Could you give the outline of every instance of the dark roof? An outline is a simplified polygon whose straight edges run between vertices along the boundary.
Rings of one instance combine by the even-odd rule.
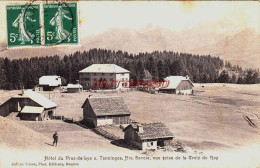
[[[86,100],[82,106],[82,109],[88,100],[93,110],[97,117],[98,116],[116,115],[130,115],[131,113],[125,103],[122,97],[93,97],[86,99]]]
[[[137,123],[132,123],[127,127],[124,130],[124,131],[130,127],[134,127],[133,128],[137,134],[140,138],[141,140],[150,139],[167,138],[173,138],[173,133],[171,133],[167,126],[163,123],[159,122],[160,123],[141,123],[143,124]],[[142,126],[143,127],[143,131],[141,134],[138,130],[138,126]]]

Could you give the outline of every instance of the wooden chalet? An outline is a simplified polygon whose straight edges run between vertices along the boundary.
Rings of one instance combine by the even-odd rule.
[[[111,124],[120,125],[129,124],[130,120],[130,114],[131,114],[122,97],[91,97],[86,99],[86,100],[82,106],[83,110],[83,119],[89,124],[95,127],[105,125],[113,125]]]
[[[124,138],[126,142],[135,146],[142,150],[155,150],[159,148],[164,148],[165,146],[169,146],[171,142],[173,139],[173,135],[170,131],[166,126],[165,124],[161,123],[141,123],[143,124],[137,123],[132,123],[129,125],[123,130],[125,134],[124,133]]]
[[[188,76],[185,77],[181,76],[169,76],[164,79],[167,84],[168,81],[168,86],[166,86],[159,88],[159,92],[163,92],[177,94],[193,94],[193,88],[194,86],[192,82]]]
[[[57,105],[53,102],[42,95],[38,93],[31,90],[27,90],[20,94],[16,95],[12,97],[0,106],[0,115],[4,117],[8,116],[10,113],[14,112],[18,113],[18,118],[19,116],[21,120],[28,120],[39,121],[51,119],[55,113],[55,112]]]

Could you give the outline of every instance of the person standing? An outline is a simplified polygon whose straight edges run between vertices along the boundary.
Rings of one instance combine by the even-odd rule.
[[[53,135],[53,140],[54,138],[53,145],[53,147],[55,143],[57,147],[58,137],[57,130]]]

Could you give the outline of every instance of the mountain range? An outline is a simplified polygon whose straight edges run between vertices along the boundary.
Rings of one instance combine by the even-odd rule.
[[[148,25],[141,29],[137,30],[117,28],[112,28],[99,34],[89,36],[82,38],[80,45],[67,47],[63,46],[28,48],[23,48],[7,49],[5,42],[0,43],[0,57],[8,57],[12,59],[23,58],[29,58],[35,56],[47,56],[56,55],[63,56],[66,54],[71,54],[76,51],[82,51],[94,48],[100,48],[126,51],[135,54],[142,52],[151,52],[156,50],[163,51],[186,52],[194,54],[203,55],[219,56],[221,58],[229,61],[233,64],[236,64],[246,68],[260,68],[260,35],[256,33],[253,29],[248,28],[230,33],[222,32],[216,32],[214,28],[202,29],[199,27],[195,27],[181,31],[174,31],[156,26]]]

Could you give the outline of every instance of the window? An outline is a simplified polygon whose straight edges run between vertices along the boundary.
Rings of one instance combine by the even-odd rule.
[[[106,74],[103,73],[100,75],[104,76]]]
[[[89,78],[82,78],[79,80],[84,81],[89,81]]]
[[[154,145],[154,142],[147,142],[147,146],[150,147]]]
[[[110,72],[110,76],[113,76],[112,72],[111,74]]]
[[[98,74],[94,73],[92,74],[95,76]]]

